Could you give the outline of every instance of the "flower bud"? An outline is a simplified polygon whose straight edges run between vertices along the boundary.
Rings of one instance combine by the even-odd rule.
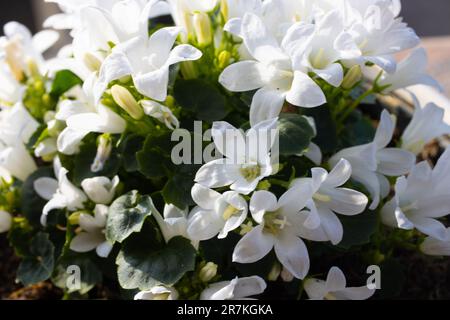
[[[144,112],[142,108],[130,92],[125,88],[119,85],[114,85],[111,89],[111,93],[113,98],[116,103],[130,115],[133,119],[138,120],[142,119],[144,116]]]
[[[85,53],[83,57],[83,61],[85,65],[90,71],[95,72],[100,70],[102,63],[102,61],[93,54],[88,52],[86,53]]]
[[[109,158],[111,154],[112,150],[112,142],[111,138],[109,134],[103,134],[98,138],[98,142],[97,153],[93,163],[92,163],[91,167],[91,171],[95,173],[98,172],[102,171],[106,162]]]
[[[206,46],[212,43],[213,37],[211,23],[209,16],[206,13],[202,12],[196,12],[193,16],[193,21],[195,33],[197,37],[198,44],[201,46]]]
[[[7,43],[3,45],[3,49],[5,54],[5,60],[12,74],[17,81],[21,82],[25,80],[25,76],[23,64],[23,48],[19,40],[12,40],[7,42]]]
[[[27,68],[29,73],[32,77],[39,78],[41,77],[39,68],[34,59],[28,58],[26,61]]]
[[[212,280],[217,274],[218,265],[215,264],[211,262],[209,262],[200,270],[199,275],[200,280],[206,283]]]
[[[283,270],[281,272],[281,277],[283,281],[288,283],[293,281],[294,279],[294,277],[292,273],[285,268],[283,268]]]
[[[219,64],[219,68],[224,69],[230,64],[231,54],[230,52],[225,50],[225,51],[220,52],[219,56],[218,57]]]
[[[180,65],[181,72],[185,80],[188,80],[197,78],[198,75],[196,67],[193,61],[184,61],[186,62],[182,62]]]
[[[5,211],[0,211],[0,233],[4,233],[9,231],[11,227],[12,223],[12,218],[11,214]]]
[[[68,218],[68,223],[73,226],[79,225],[80,218],[81,214],[85,214],[87,212],[82,211],[78,211],[71,214]]]
[[[342,86],[343,89],[348,90],[352,89],[362,78],[362,73],[361,68],[359,65],[355,65],[349,70],[345,76],[341,86]]]
[[[220,3],[220,10],[223,17],[225,21],[228,21],[229,10],[228,5],[228,0],[221,0]]]
[[[268,276],[268,280],[271,281],[277,281],[281,273],[281,265],[279,263],[275,263],[272,268]]]

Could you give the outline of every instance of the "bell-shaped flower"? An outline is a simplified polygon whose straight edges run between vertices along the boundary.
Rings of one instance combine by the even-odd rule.
[[[170,5],[170,11],[176,26],[182,27],[184,31],[189,34],[194,31],[194,23],[193,19],[194,13],[208,13],[213,11],[218,4],[218,0],[168,0],[168,4]],[[187,40],[186,35],[182,35],[183,40]]]
[[[95,249],[98,256],[106,259],[114,246],[106,240],[105,233],[108,211],[109,207],[102,205],[97,205],[94,210],[94,215],[82,213],[79,218],[79,224],[82,231],[73,238],[70,244],[70,249],[76,252],[82,253],[89,252]]]
[[[81,185],[83,190],[90,200],[97,204],[108,205],[114,200],[115,193],[120,181],[119,177],[115,176],[112,180],[106,177],[99,177],[89,178],[82,181]]]
[[[266,290],[267,286],[264,280],[256,275],[251,277],[241,278],[236,278],[230,281],[226,281],[210,284],[208,288],[203,291],[200,296],[200,300],[222,300],[220,301],[229,300],[253,300],[249,297],[255,296],[261,294]]]
[[[418,164],[414,167],[408,177],[400,177],[397,181],[395,188],[396,193],[394,198],[387,203],[383,208],[381,212],[383,222],[387,225],[396,228],[407,230],[417,229],[421,232],[436,239],[443,241],[447,239],[447,231],[445,225],[437,219],[450,215],[450,199],[449,195],[450,185],[450,149],[447,149],[438,161],[434,169],[425,161]]]
[[[247,217],[248,211],[248,206],[246,200],[236,192],[232,191],[221,194],[215,191],[197,184],[193,188],[191,194],[198,207],[193,210],[189,217],[188,227],[187,231],[190,239],[195,239],[201,241],[209,240],[215,237],[219,234],[218,238],[222,239],[227,237],[228,233],[238,228],[243,224]]]
[[[250,111],[250,124],[254,125],[262,121],[278,117],[286,100],[296,106],[310,108],[320,106],[326,102],[326,98],[320,87],[303,70],[301,64],[303,56],[296,54],[296,48],[307,40],[314,32],[314,25],[296,24],[289,28],[280,45],[275,37],[270,34],[262,19],[254,14],[247,13],[242,20],[239,34],[234,34],[242,38],[245,46],[254,60],[240,61],[229,66],[220,75],[219,82],[227,89],[234,92],[241,92],[257,90],[253,98]]]
[[[66,121],[67,127],[58,137],[57,144],[59,152],[68,155],[72,155],[78,152],[80,143],[90,132],[116,134],[120,134],[124,132],[126,128],[126,121],[121,117],[107,107],[100,103],[95,103],[93,88],[97,80],[94,73],[83,83],[83,91],[77,93],[76,100],[64,100],[60,103],[58,112],[55,119]]]
[[[4,32],[5,36],[0,37],[0,58],[8,65],[11,75],[19,82],[25,80],[25,76],[30,76],[35,71],[34,68],[38,68],[38,71],[42,74],[46,74],[47,67],[42,54],[55,44],[59,40],[59,35],[56,31],[46,30],[40,32],[33,36],[29,30],[23,25],[17,22],[10,22],[4,25]]]
[[[134,300],[147,300],[151,301],[153,300],[157,301],[166,300],[178,300],[179,294],[177,290],[173,287],[171,287],[160,285],[158,285],[153,287],[149,290],[140,292],[135,295]]]
[[[310,299],[315,300],[366,300],[373,296],[375,289],[370,289],[368,285],[357,287],[347,287],[346,278],[342,271],[336,267],[330,268],[326,281],[313,278],[307,279],[304,284],[304,288]]]
[[[46,205],[44,206],[41,218],[41,224],[46,227],[48,214],[53,210],[67,208],[70,212],[84,208],[84,203],[89,200],[86,195],[79,189],[72,184],[67,177],[68,170],[62,167],[58,163],[54,166],[57,173],[58,180],[50,178],[39,178],[34,183],[34,189],[40,197],[48,201]],[[57,163],[56,159],[54,163]]]
[[[447,228],[447,239],[443,241],[443,240],[436,239],[432,237],[427,237],[424,241],[420,246],[420,251],[425,254],[427,255],[436,256],[450,256],[450,228]]]
[[[402,148],[418,155],[428,143],[435,139],[445,135],[450,134],[450,126],[444,121],[445,112],[444,108],[439,107],[433,103],[430,103],[422,107],[419,102],[415,98],[415,110],[411,121],[402,136]]]
[[[405,22],[398,18],[398,8],[394,8],[391,1],[372,1],[369,3],[366,1],[351,1],[347,10],[347,17],[351,22],[348,30],[361,52],[361,57],[356,59],[356,63],[364,65],[368,62],[377,65],[389,73],[394,73],[397,67],[396,61],[393,55],[399,52],[416,47],[420,43],[420,39],[416,34],[413,29],[409,28]]]
[[[227,186],[232,190],[242,194],[248,194],[255,190],[259,182],[264,178],[273,174],[276,170],[271,158],[271,149],[277,136],[277,119],[274,119],[262,122],[250,129],[245,135],[239,130],[225,122],[214,122],[212,130],[212,136],[217,149],[225,158],[212,161],[202,166],[196,175],[195,182],[210,188],[217,188]]]
[[[174,237],[181,236],[187,239],[191,240],[191,243],[197,250],[199,242],[194,238],[190,237],[188,230],[188,209],[182,210],[173,205],[165,205],[164,210],[163,216],[157,211],[153,212],[153,216],[158,224],[160,228],[162,234],[164,238],[167,243]]]
[[[342,241],[343,235],[343,226],[336,214],[351,216],[358,215],[364,211],[368,203],[367,197],[363,194],[357,191],[341,187],[351,178],[352,170],[350,163],[342,158],[329,174],[324,168],[312,168],[312,178],[304,178],[296,180],[292,183],[292,189],[306,183],[312,183],[314,192],[312,199],[308,201],[307,206],[310,212],[305,219],[302,229],[303,229],[302,237],[315,241],[330,241],[335,245]]]
[[[328,13],[317,21],[314,27],[314,31],[304,44],[295,49],[297,55],[303,58],[302,64],[305,73],[312,72],[333,86],[336,87],[340,86],[344,77],[344,71],[342,66],[339,61],[345,59],[353,59],[359,57],[360,53],[350,34],[344,31],[344,19],[342,13],[338,10],[333,10]],[[306,24],[304,28],[310,28]]]
[[[8,232],[10,229],[12,225],[12,217],[10,213],[2,210],[0,210],[0,234],[3,233]]]
[[[369,209],[373,210],[377,208],[381,199],[385,198],[390,192],[390,184],[385,176],[391,176],[395,177],[407,174],[414,164],[416,159],[414,155],[408,151],[396,148],[388,148],[394,135],[395,125],[395,121],[385,109],[382,113],[379,125],[373,142],[368,144],[345,149],[339,152],[330,159],[330,164],[334,167],[341,159],[345,159],[351,164],[352,170],[352,178],[363,185],[369,192],[372,199],[372,203]]]
[[[441,87],[437,81],[427,73],[427,66],[428,64],[426,52],[424,48],[418,48],[410,53],[410,55],[399,63],[395,72],[391,74],[386,72],[383,73],[377,84],[382,87],[388,86],[383,93],[388,93],[400,89],[407,88],[407,87],[420,84],[434,87],[440,89]]]
[[[135,38],[115,47],[112,53],[104,62],[100,71],[99,82],[96,88],[96,101],[98,101],[109,83],[120,78],[131,75],[137,90],[142,94],[152,99],[159,101],[165,101],[167,97],[167,90],[169,82],[169,68],[173,65],[185,61],[191,61],[201,59],[202,53],[191,45],[182,44],[174,47],[175,42],[182,29],[178,27],[168,27],[157,30],[149,39],[147,35]]]
[[[179,129],[180,123],[171,110],[167,107],[157,102],[150,100],[144,100],[140,102],[140,103],[144,110],[145,114],[151,117],[156,119],[162,123],[166,125],[166,127],[172,130]]]
[[[306,245],[300,238],[301,234],[302,214],[301,212],[305,207],[309,199],[313,196],[313,192],[311,184],[303,184],[305,185],[290,189],[277,200],[276,196],[270,192],[266,191],[258,191],[253,194],[250,203],[250,210],[253,218],[259,225],[254,228],[239,241],[233,253],[233,261],[239,263],[254,263],[260,260],[268,254],[273,248],[278,259],[283,266],[298,279],[304,279],[308,272],[310,264],[309,256]]]

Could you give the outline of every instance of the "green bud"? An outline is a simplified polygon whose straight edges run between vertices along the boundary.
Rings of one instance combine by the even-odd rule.
[[[193,20],[194,30],[197,37],[198,44],[201,46],[207,46],[212,43],[213,37],[211,22],[209,17],[207,13],[201,12],[197,12],[193,14]]]
[[[348,90],[352,89],[362,78],[362,73],[361,68],[359,65],[355,65],[349,70],[345,76],[341,86],[342,86],[343,89]]]
[[[206,283],[212,280],[217,274],[218,265],[215,264],[211,262],[209,262],[200,270],[199,275],[200,280]]]
[[[229,51],[223,50],[225,51],[220,52],[219,57],[218,55],[219,67],[222,69],[226,68],[230,63],[231,58],[231,54]]]
[[[277,261],[273,266],[268,276],[268,280],[271,281],[277,281],[281,273],[281,266]]]

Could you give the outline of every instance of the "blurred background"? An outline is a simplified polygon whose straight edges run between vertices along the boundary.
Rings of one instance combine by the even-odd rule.
[[[450,95],[450,0],[403,0],[402,3],[403,8],[402,15],[404,19],[424,40],[423,44],[428,52],[430,60],[430,73],[439,80],[446,89],[448,95]],[[7,21],[16,20],[26,25],[34,32],[40,30],[43,22],[48,16],[58,12],[58,7],[51,3],[47,3],[42,0],[22,0],[6,1],[4,0],[0,2],[0,25],[4,25]]]

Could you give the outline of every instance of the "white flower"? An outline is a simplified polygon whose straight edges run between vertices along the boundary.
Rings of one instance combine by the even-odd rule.
[[[350,216],[356,215],[362,213],[365,209],[368,203],[367,197],[362,193],[349,189],[340,187],[350,179],[352,173],[352,169],[350,163],[342,158],[330,173],[321,168],[312,168],[312,178],[306,178],[295,180],[292,185],[293,189],[303,184],[312,182],[314,193],[311,200],[309,200],[306,206],[310,209],[310,213],[305,220],[302,237],[316,241],[330,241],[335,245],[342,241],[343,233],[343,228],[342,224],[335,213]]]
[[[55,44],[59,38],[59,34],[55,31],[47,30],[42,31],[33,36],[29,30],[23,25],[17,22],[10,22],[4,25],[4,32],[5,36],[0,38],[0,57],[9,67],[11,73],[17,81],[23,81],[25,75],[29,76],[34,70],[30,70],[30,63],[37,67],[41,74],[45,74],[47,70],[46,64],[42,54]]]
[[[308,75],[304,73],[301,65],[303,54],[296,55],[297,44],[305,42],[314,30],[314,25],[294,24],[287,32],[280,47],[278,42],[269,32],[263,21],[256,15],[249,13],[242,18],[241,33],[235,35],[242,37],[244,44],[254,60],[241,61],[227,67],[220,76],[219,81],[226,89],[236,92],[252,91],[258,89],[253,99],[250,111],[250,121],[253,126],[262,121],[278,117],[284,104],[285,100],[294,105],[308,108],[320,106],[326,102],[325,96],[321,89]]]
[[[142,291],[135,295],[134,300],[177,300],[179,296],[179,295],[176,289],[172,287],[162,286],[164,285],[157,285],[159,286],[154,286],[154,287],[147,291]]]
[[[373,142],[368,144],[345,149],[339,152],[330,159],[330,164],[334,166],[342,159],[346,159],[351,164],[352,170],[352,178],[356,181],[364,185],[369,192],[372,198],[372,203],[369,209],[373,210],[377,208],[381,200],[387,196],[390,190],[390,184],[385,176],[400,176],[409,172],[415,162],[415,156],[410,152],[396,148],[388,148],[393,136],[395,128],[395,122],[385,109],[381,116],[380,123]]]
[[[94,73],[83,83],[83,91],[78,93],[76,100],[63,100],[59,105],[59,110],[56,116],[57,120],[66,121],[67,127],[58,137],[57,145],[58,151],[67,155],[72,155],[78,152],[79,146],[82,140],[91,132],[116,134],[120,134],[124,132],[126,128],[126,121],[117,114],[102,104],[95,102],[93,89],[96,83],[96,78]]]
[[[24,86],[12,75],[8,65],[0,62],[0,83],[2,83],[2,86],[0,86],[0,102],[2,105],[6,105],[10,106],[15,104],[21,100],[26,87]]]
[[[197,249],[198,249],[199,242],[190,236],[188,232],[188,209],[182,210],[173,205],[165,205],[163,217],[158,211],[153,212],[153,216],[157,222],[159,226],[164,238],[167,243],[174,237],[181,236],[187,239],[191,240],[191,244]]]
[[[232,191],[221,194],[215,191],[202,186],[196,183],[192,190],[192,196],[194,200],[198,205],[191,213],[189,219],[188,230],[189,238],[191,238],[203,241],[211,239],[219,234],[219,239],[227,238],[228,233],[240,227],[247,218],[248,210],[248,206],[246,200],[236,192]]]
[[[200,300],[251,300],[249,297],[261,294],[264,292],[267,286],[264,280],[256,275],[251,277],[241,278],[236,278],[231,281],[225,281],[217,283],[212,284],[206,289],[201,293]]]
[[[229,186],[231,190],[244,194],[248,194],[255,190],[259,182],[264,178],[273,174],[276,169],[271,162],[270,150],[275,142],[277,119],[274,119],[262,122],[250,129],[244,137],[242,132],[225,122],[214,122],[212,130],[212,136],[217,150],[227,158],[211,161],[200,168],[195,178],[195,182],[210,188],[215,188]]]
[[[2,143],[0,137],[0,166],[7,171],[13,176],[21,180],[21,181],[25,181],[37,168],[33,158],[31,156],[28,151],[22,143],[19,143],[15,145],[6,146]]]
[[[450,215],[450,199],[449,195],[450,185],[450,149],[446,149],[433,170],[425,160],[414,167],[408,177],[400,177],[397,181],[395,188],[396,193],[394,198],[385,205],[382,210],[382,219],[385,224],[389,226],[406,230],[411,230],[415,228],[425,234],[442,241],[447,240],[447,231],[445,225],[437,219]]]
[[[274,248],[277,257],[281,264],[298,279],[304,279],[308,272],[310,263],[307,249],[304,243],[300,238],[301,234],[302,215],[301,211],[313,194],[312,186],[309,183],[289,190],[277,201],[276,195],[266,191],[258,191],[253,194],[250,204],[250,209],[253,219],[259,224],[242,238],[238,243],[233,254],[233,261],[240,263],[253,263],[259,261],[264,257]]]
[[[47,223],[47,217],[50,212],[55,209],[61,209],[66,208],[71,211],[84,208],[84,204],[88,199],[81,189],[79,189],[72,184],[67,177],[68,170],[64,168],[59,168],[60,164],[54,164],[55,171],[57,171],[58,180],[50,178],[43,178],[37,179],[34,183],[34,189],[40,197],[48,201],[43,210],[41,218],[41,222],[44,227]],[[54,162],[57,163],[57,157]]]
[[[79,218],[79,224],[83,232],[78,233],[72,240],[70,244],[70,249],[76,252],[84,253],[89,252],[95,249],[98,256],[106,259],[114,246],[106,240],[105,231],[108,211],[109,207],[102,205],[97,205],[94,210],[94,216],[82,213]]]
[[[304,288],[310,299],[315,300],[365,300],[370,298],[375,293],[375,289],[369,289],[367,285],[359,287],[347,287],[345,275],[343,273],[338,267],[332,267],[329,272],[326,281],[313,278],[307,279],[304,284]]]
[[[119,45],[114,48],[112,53],[104,62],[100,71],[99,81],[96,91],[96,100],[98,100],[110,82],[126,76],[131,75],[137,90],[142,94],[152,99],[159,101],[165,101],[167,96],[167,89],[169,81],[169,68],[173,65],[185,61],[197,60],[202,57],[202,53],[191,45],[179,45],[173,48],[177,37],[182,29],[178,27],[167,27],[156,31],[149,39],[147,35],[138,37]]]
[[[450,228],[447,228],[447,239],[444,241],[431,237],[427,237],[424,242],[420,245],[420,249],[422,253],[429,255],[436,256],[450,256]]]
[[[0,210],[0,234],[3,233],[7,232],[10,230],[12,223],[12,217],[10,213],[6,212],[7,211]]]
[[[392,74],[384,72],[378,83],[379,86],[383,86],[390,85],[383,93],[388,93],[398,89],[401,89],[420,84],[434,87],[440,89],[441,87],[437,81],[427,73],[427,55],[424,48],[417,48],[406,58],[398,64],[396,72]]]
[[[415,100],[415,111],[412,119],[402,136],[402,148],[412,152],[415,154],[419,154],[427,144],[434,139],[450,133],[450,126],[444,121],[445,110],[433,103],[430,103],[422,107],[416,98]]]
[[[166,127],[172,130],[179,128],[180,124],[178,119],[174,115],[172,111],[167,107],[157,102],[149,100],[144,100],[140,102],[144,110],[145,114],[156,119],[166,125]]]
[[[112,180],[106,177],[96,177],[83,180],[81,184],[82,188],[85,193],[94,203],[98,204],[109,205],[113,201],[115,194],[117,188],[120,182],[119,176],[115,176]]]
[[[368,1],[360,1],[359,0],[349,2],[348,14],[347,16],[350,21],[350,25],[348,30],[361,52],[361,57],[357,59],[357,63],[362,65],[367,62],[375,64],[390,73],[395,72],[397,65],[393,54],[415,47],[420,43],[420,39],[411,28],[407,27],[407,24],[403,22],[401,18],[397,18],[399,11],[399,5],[393,5],[392,1],[376,1],[372,0]]]

